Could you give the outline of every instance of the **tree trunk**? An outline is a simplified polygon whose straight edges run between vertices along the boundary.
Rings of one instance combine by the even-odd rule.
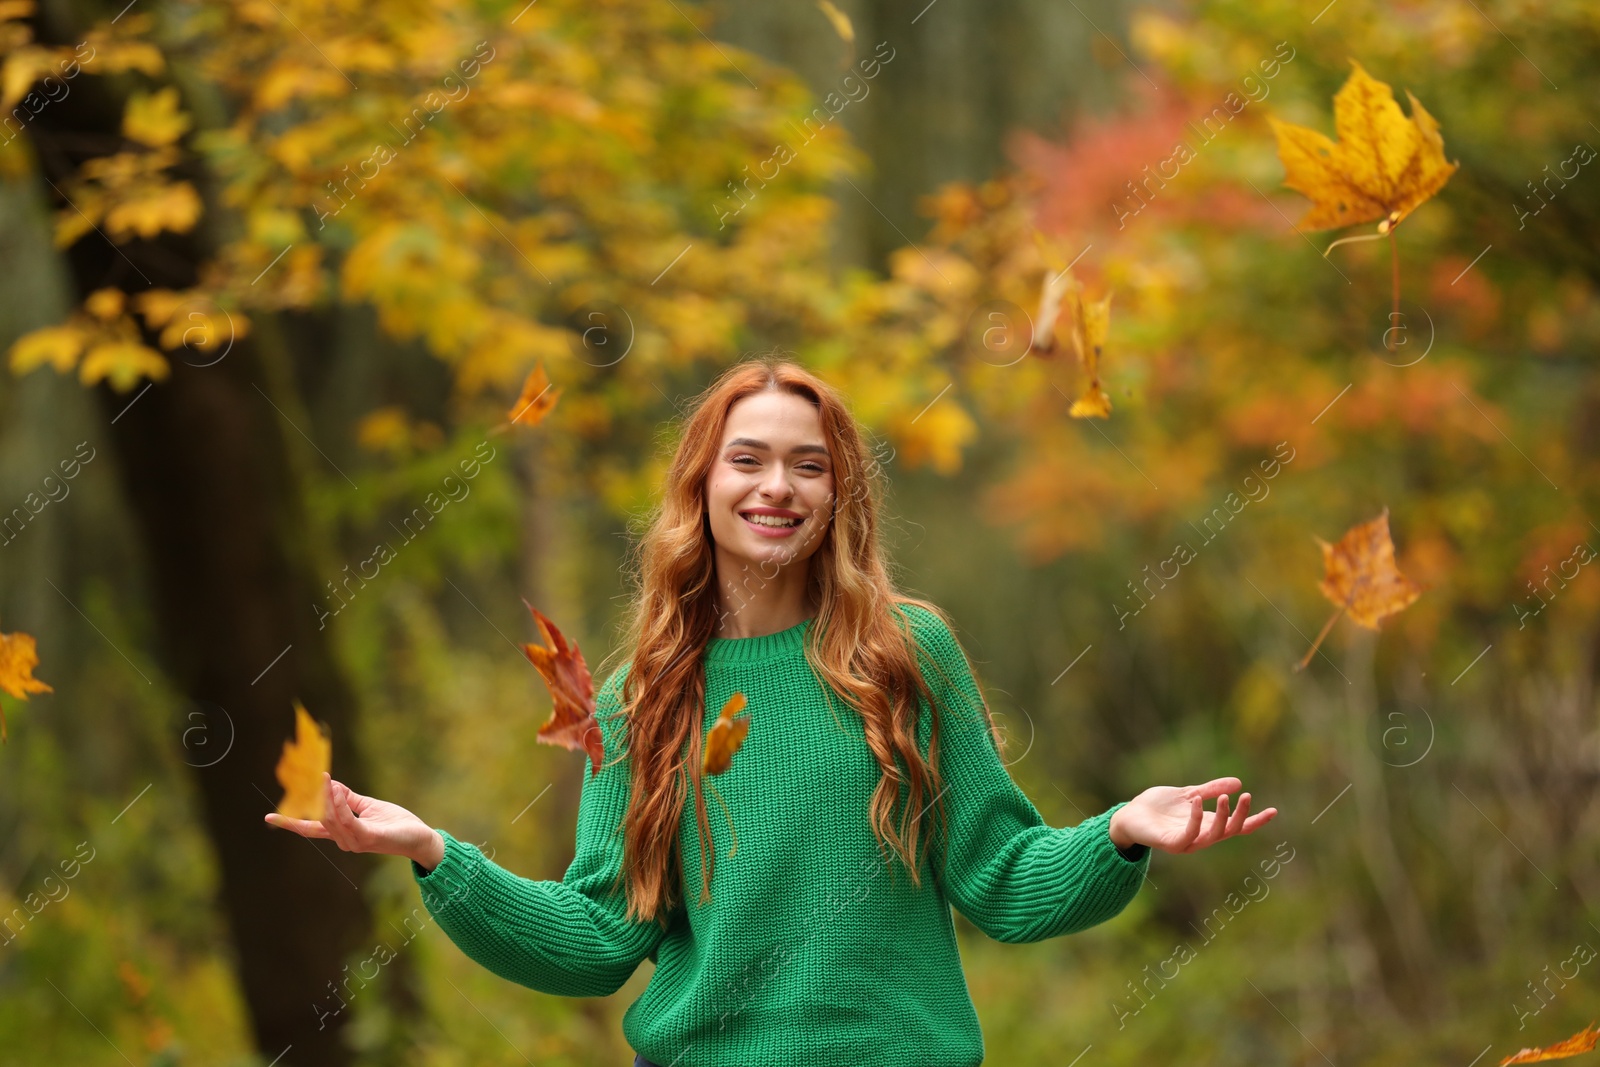
[[[339,1038],[352,1014],[340,1007],[364,983],[344,967],[351,952],[374,945],[371,913],[362,890],[374,861],[267,826],[262,817],[282,796],[273,771],[283,743],[293,732],[292,698],[332,729],[334,775],[362,791],[367,777],[356,741],[356,703],[316,617],[321,598],[288,440],[295,432],[275,407],[293,409],[275,388],[260,329],[221,356],[172,354],[170,378],[120,395],[103,384],[95,390],[108,419],[118,474],[148,562],[154,612],[162,642],[157,654],[174,687],[205,714],[203,733],[184,732],[184,740],[206,741],[183,752],[199,787],[206,829],[220,864],[221,900],[235,948],[235,964],[259,1050],[280,1065],[344,1065],[353,1057]],[[69,248],[65,256],[78,298],[98,289],[188,288],[215,247],[209,210],[196,232],[115,246],[93,231]],[[44,107],[25,127],[61,209],[67,180],[84,157],[110,154],[119,148],[125,80],[79,75],[69,95]],[[40,14],[36,34],[43,44],[77,42],[57,10]],[[205,175],[191,154],[184,176],[206,193]]]

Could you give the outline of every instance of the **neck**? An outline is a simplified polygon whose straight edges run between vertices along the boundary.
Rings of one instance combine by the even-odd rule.
[[[717,576],[718,597],[715,636],[729,638],[762,636],[790,628],[817,614],[818,606],[808,598],[809,560],[802,560],[786,565],[723,559],[719,554]]]

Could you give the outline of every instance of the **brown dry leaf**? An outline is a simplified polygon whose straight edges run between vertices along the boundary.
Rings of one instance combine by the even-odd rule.
[[[746,707],[746,697],[740,692],[735,692],[727,701],[720,712],[718,720],[707,737],[703,761],[703,771],[710,775],[720,775],[728,770],[734,755],[742,745],[748,733],[750,722],[749,716],[739,719],[733,718]]]
[[[541,674],[552,696],[553,710],[551,718],[538,729],[537,741],[587,752],[591,758],[592,773],[598,773],[604,758],[603,737],[594,714],[594,689],[591,675],[576,643],[569,644],[559,629],[524,599],[535,619],[544,644],[527,643],[522,646],[526,656]]]
[[[21,631],[9,634],[0,633],[0,689],[15,698],[26,701],[30,692],[53,692],[53,687],[32,677],[32,672],[39,662],[34,637]],[[6,740],[6,723],[2,707],[0,707],[0,744]]]
[[[1600,1037],[1600,1032],[1593,1021],[1577,1034],[1555,1044],[1541,1048],[1526,1048],[1500,1061],[1499,1067],[1515,1064],[1536,1062],[1569,1057],[1594,1050]]]
[[[1376,631],[1385,617],[1399,612],[1417,599],[1424,587],[1398,572],[1386,508],[1377,518],[1351,527],[1335,545],[1316,539],[1323,552],[1325,574],[1318,587],[1338,608],[1296,669],[1303,669],[1339,616],[1346,613],[1360,626]]]
[[[277,809],[279,815],[289,818],[320,821],[326,816],[323,774],[331,770],[331,741],[328,731],[314,720],[299,701],[295,699],[296,738],[285,742],[275,770],[276,778],[286,792]]]
[[[531,427],[537,425],[554,407],[561,390],[551,388],[542,363],[534,367],[525,380],[518,401],[508,413],[508,419],[513,425],[519,424]]]
[[[1390,86],[1374,79],[1352,58],[1353,71],[1333,99],[1337,143],[1313,129],[1268,118],[1277,137],[1278,154],[1286,172],[1285,185],[1309,197],[1314,203],[1298,225],[1308,229],[1323,229],[1382,219],[1378,233],[1385,233],[1434,194],[1460,165],[1446,160],[1438,124],[1408,89],[1412,115],[1407,119],[1396,102]]]

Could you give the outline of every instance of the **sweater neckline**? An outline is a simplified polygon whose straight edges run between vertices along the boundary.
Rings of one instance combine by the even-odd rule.
[[[712,637],[706,645],[704,659],[708,663],[749,663],[781,658],[803,649],[806,634],[813,619],[809,618],[793,626],[770,634],[743,638]]]

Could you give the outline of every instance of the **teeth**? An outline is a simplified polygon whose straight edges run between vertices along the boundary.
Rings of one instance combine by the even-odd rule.
[[[750,514],[744,516],[748,521],[765,526],[782,527],[791,527],[799,524],[800,519],[792,519],[774,516]]]

